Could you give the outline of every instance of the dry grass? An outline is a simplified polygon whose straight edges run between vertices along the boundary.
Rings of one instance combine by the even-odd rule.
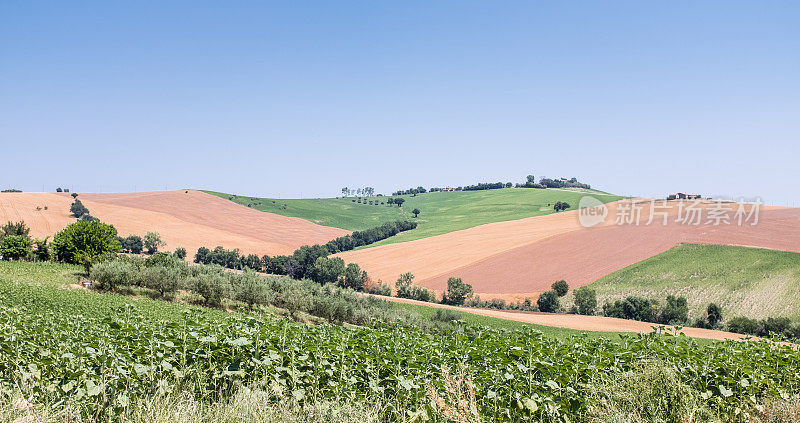
[[[800,422],[800,396],[786,400],[770,401],[765,401],[765,405],[761,409],[756,415],[752,417],[751,423],[789,423]]]
[[[301,405],[289,399],[276,402],[269,399],[269,394],[260,390],[243,388],[227,402],[208,405],[201,403],[192,395],[186,392],[179,392],[156,397],[130,405],[120,416],[121,421],[133,423],[232,423],[244,422],[267,423],[291,422],[302,423],[375,423],[380,421],[380,404],[375,404],[368,406],[360,403],[320,401],[311,404]],[[94,418],[81,417],[78,406],[72,405],[53,407],[35,406],[17,394],[13,397],[5,396],[0,399],[0,421],[16,423],[91,423],[108,421],[109,418],[101,416]]]
[[[471,375],[466,367],[460,366],[455,374],[451,374],[450,369],[446,366],[442,366],[442,375],[445,392],[444,396],[440,395],[438,391],[430,384],[426,388],[428,396],[434,405],[434,411],[450,421],[457,423],[480,423],[481,419],[477,409],[477,404]]]

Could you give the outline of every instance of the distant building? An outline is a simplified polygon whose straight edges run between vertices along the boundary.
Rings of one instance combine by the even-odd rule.
[[[685,199],[689,200],[700,199],[702,195],[698,194],[679,193],[681,192],[674,194],[674,199]]]

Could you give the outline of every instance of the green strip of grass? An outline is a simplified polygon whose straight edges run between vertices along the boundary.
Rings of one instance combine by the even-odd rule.
[[[495,329],[507,329],[511,330],[525,328],[533,328],[540,331],[547,337],[561,340],[565,340],[575,337],[585,337],[588,339],[605,339],[617,342],[621,341],[623,337],[631,337],[636,335],[629,332],[616,332],[584,331],[546,326],[498,318],[464,312],[460,312],[462,316],[462,320],[468,324],[489,327]],[[395,309],[403,309],[416,312],[425,317],[429,318],[435,314],[438,308],[419,304],[403,303],[395,302],[393,304]],[[700,338],[689,338],[685,338],[687,342],[694,342],[700,345],[705,345],[718,341]]]
[[[396,206],[360,204],[351,198],[299,199],[275,199],[239,196],[211,191],[206,192],[258,210],[304,219],[323,225],[352,230],[362,230],[374,227],[386,222],[404,219],[412,219],[418,222],[418,228],[405,232],[371,245],[375,246],[424,238],[486,224],[554,213],[553,206],[557,201],[567,202],[575,209],[582,196],[590,195],[605,203],[618,200],[624,197],[602,194],[596,191],[588,192],[569,190],[508,188],[502,189],[478,191],[440,192],[400,196],[406,200],[401,209]],[[369,197],[367,201],[385,202],[388,197]],[[422,213],[415,219],[411,213],[416,208]]]

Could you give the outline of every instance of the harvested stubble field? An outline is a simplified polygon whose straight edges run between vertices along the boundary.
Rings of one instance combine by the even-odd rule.
[[[212,248],[218,245],[231,249],[238,248],[243,252],[269,255],[289,254],[302,245],[327,242],[336,237],[348,234],[347,230],[322,226],[302,219],[260,212],[202,192],[181,190],[133,193],[108,194],[104,193],[80,193],[78,198],[90,211],[91,215],[115,226],[121,235],[143,235],[149,231],[158,231],[166,243],[166,250],[182,247],[186,248],[191,256],[201,246]],[[31,235],[39,237],[50,236],[76,220],[69,213],[69,207],[73,200],[69,193],[3,193],[0,197],[0,222],[23,220],[31,229]]]

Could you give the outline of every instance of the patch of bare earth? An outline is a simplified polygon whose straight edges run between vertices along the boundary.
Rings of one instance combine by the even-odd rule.
[[[212,248],[219,245],[229,249],[238,248],[244,253],[266,254],[270,255],[289,254],[302,245],[328,242],[332,239],[350,233],[346,230],[323,226],[301,219],[258,211],[215,196],[190,190],[114,194],[92,193],[80,193],[78,197],[90,211],[91,215],[114,225],[122,237],[131,234],[143,235],[149,231],[158,231],[166,243],[167,251],[182,246],[192,255],[201,246]],[[24,220],[31,229],[31,235],[39,237],[50,236],[76,220],[69,214],[69,207],[73,200],[69,193],[3,193],[0,197],[0,222]]]
[[[590,228],[581,227],[575,211],[485,225],[433,237],[338,254],[346,261],[359,263],[376,280],[393,283],[401,273],[410,272],[416,276],[415,283],[440,292],[446,288],[447,279],[452,276],[460,277],[485,299],[498,298],[515,301],[528,297],[533,299],[557,280],[564,279],[574,288],[588,284],[612,272],[665,251],[681,243],[700,243],[748,246],[800,252],[800,208],[762,208],[757,226],[732,224],[716,226],[712,224],[690,225],[675,222],[676,210],[671,211],[666,226],[657,219],[650,225],[618,225],[611,219],[619,203],[611,203],[609,216],[603,224]],[[649,206],[642,209],[642,224],[649,219]]]

